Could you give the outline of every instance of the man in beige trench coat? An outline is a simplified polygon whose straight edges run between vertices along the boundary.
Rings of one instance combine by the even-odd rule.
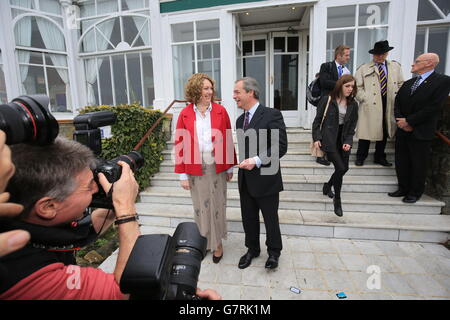
[[[386,60],[389,52],[394,47],[389,47],[388,40],[376,42],[373,49],[368,51],[374,56],[371,62],[361,65],[357,70],[355,75],[357,88],[358,89],[356,98],[359,102],[359,114],[356,135],[359,140],[358,143],[355,165],[362,166],[368,155],[370,141],[376,141],[374,158],[374,162],[383,166],[392,166],[392,163],[387,161],[385,151],[386,142],[388,137],[393,138],[397,128],[394,115],[394,102],[396,94],[404,82],[400,62]]]

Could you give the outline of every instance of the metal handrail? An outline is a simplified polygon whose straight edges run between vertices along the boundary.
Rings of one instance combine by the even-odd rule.
[[[435,135],[439,138],[445,143],[448,145],[450,145],[450,139],[439,131],[437,131],[436,130]]]
[[[137,145],[132,149],[136,151],[144,144],[144,143],[152,133],[153,131],[159,123],[165,116],[167,113],[175,103],[187,103],[190,101],[184,100],[178,100],[174,99],[164,111],[160,118],[157,119],[157,120],[152,126],[140,140]],[[213,99],[213,101],[221,101],[221,99]]]
[[[169,105],[164,111],[161,117],[157,119],[157,120],[152,126],[140,140],[137,145],[132,149],[136,151],[144,144],[144,143],[147,139],[152,133],[153,131],[159,123],[165,116],[167,113],[175,103],[186,103],[189,101],[185,100],[173,100]]]

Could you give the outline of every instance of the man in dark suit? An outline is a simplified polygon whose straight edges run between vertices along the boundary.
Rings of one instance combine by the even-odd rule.
[[[239,163],[238,181],[240,197],[241,212],[245,234],[245,245],[249,251],[239,260],[239,268],[243,269],[249,266],[253,258],[258,257],[260,253],[260,247],[259,236],[260,232],[259,211],[261,209],[266,230],[266,241],[269,257],[266,262],[265,267],[269,269],[277,268],[279,258],[282,248],[282,241],[278,217],[279,193],[283,188],[279,159],[287,152],[287,140],[286,127],[281,112],[276,109],[265,107],[259,103],[259,85],[255,79],[248,77],[236,81],[234,86],[233,97],[239,108],[245,111],[236,121],[236,126],[239,150]]]
[[[338,79],[345,74],[350,74],[349,69],[345,65],[349,62],[350,58],[350,47],[344,45],[340,45],[335,48],[335,60],[323,63],[320,68],[319,75],[319,79],[322,97],[328,95],[334,88]],[[316,160],[317,163],[328,166],[331,163],[324,157],[318,157]]]
[[[424,191],[427,166],[430,152],[431,143],[434,136],[438,119],[444,102],[448,97],[450,89],[450,77],[436,73],[434,70],[439,62],[439,56],[434,53],[427,53],[419,56],[412,66],[411,72],[417,74],[417,76],[405,82],[396,96],[394,110],[397,126],[395,149],[395,162],[398,181],[398,190],[387,195],[394,197],[403,197],[402,201],[406,203],[414,203],[419,200]]]

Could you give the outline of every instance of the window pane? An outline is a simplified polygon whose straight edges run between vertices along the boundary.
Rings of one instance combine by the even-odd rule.
[[[129,85],[129,89],[130,103],[137,103],[141,105],[143,104],[142,93],[141,73],[140,58],[138,53],[133,54],[127,54],[128,81]]]
[[[298,54],[293,55],[274,55],[274,108],[281,110],[297,110],[298,106]]]
[[[179,45],[173,46],[173,65],[174,77],[175,99],[184,99],[184,86],[188,79],[195,71],[193,64],[194,64],[194,58],[193,51],[194,53],[194,48],[192,44],[188,44],[184,45]]]
[[[425,51],[425,35],[426,29],[419,29],[418,27],[416,34],[415,46],[414,57],[415,58],[424,53]]]
[[[285,37],[275,37],[274,40],[274,51],[277,52],[285,52]]]
[[[448,38],[449,27],[435,27],[430,29],[429,33],[428,52],[433,52],[439,55],[441,61],[436,68],[436,71],[440,73],[445,73],[446,59],[447,56]]]
[[[116,105],[123,104],[128,104],[127,90],[125,66],[124,55],[120,55],[118,56],[112,56],[113,64],[114,90],[115,90],[116,102],[115,100]]]
[[[97,50],[99,51],[110,50],[114,48],[110,45],[112,44],[115,47],[122,41],[120,27],[120,18],[119,17],[107,20],[103,22],[96,25],[97,45]]]
[[[215,81],[216,82],[215,89],[215,97],[220,98],[221,98],[221,77],[220,64],[220,60],[214,60],[213,63],[214,70],[213,71],[213,77],[212,77]]]
[[[20,66],[21,75],[27,75],[23,83],[23,87],[25,91],[24,94],[47,94],[46,89],[44,71],[44,67],[32,66]]]
[[[368,52],[373,46],[375,42],[387,39],[387,28],[375,28],[373,29],[360,29],[358,35],[358,48],[357,55],[358,53],[357,62],[357,67],[372,60],[371,56]]]
[[[266,39],[261,39],[260,40],[256,40],[254,41],[255,49],[255,55],[261,55],[265,54]]]
[[[28,53],[29,57],[29,61],[30,64],[38,64],[42,65],[43,64],[42,53],[27,51],[22,51],[23,54],[19,54],[19,58],[19,62],[21,62],[28,63],[28,61],[20,61],[21,60],[23,60],[27,55]]]
[[[54,66],[67,67],[67,60],[65,55],[49,54],[45,54],[46,64],[47,65]]]
[[[220,38],[219,29],[219,20],[207,20],[203,21],[197,21],[196,24],[197,40],[216,39]]]
[[[388,11],[389,3],[375,3],[377,4],[364,5],[360,5],[359,10],[359,26],[370,26],[384,24],[388,24]]]
[[[265,80],[266,82],[266,68],[265,57],[249,57],[243,59],[243,76],[247,76],[255,78],[258,82],[260,87],[261,92],[260,96],[260,100],[262,103],[266,103]]]
[[[331,28],[350,27],[355,26],[355,14],[356,6],[352,6],[332,7],[327,9],[327,28]]]
[[[109,13],[113,13],[118,11],[118,1],[116,0],[97,0],[97,15],[99,15]]]
[[[59,15],[61,15],[61,7],[59,1],[49,0],[39,0],[39,2],[40,10],[43,11]]]
[[[5,74],[4,76],[3,66],[0,60],[0,103],[6,103],[8,102],[6,89]],[[1,60],[1,55],[0,58]]]
[[[61,51],[65,51],[65,41],[63,33],[59,30],[57,26],[52,22],[43,18],[37,18],[32,19],[32,38],[31,45],[34,47],[43,48]]]
[[[146,19],[141,17],[135,17],[125,16],[121,19],[123,19],[124,37],[124,41],[128,43],[130,46],[143,46],[144,44],[141,38],[140,37],[135,41],[137,42],[133,44],[137,36],[139,31],[143,26],[145,22],[146,24]]]
[[[143,8],[144,7],[143,2],[143,0],[121,0],[122,4],[122,9],[123,11],[127,10],[131,10]]]
[[[90,0],[79,4],[80,10],[80,17],[82,18],[86,17],[95,16],[96,15],[95,8],[95,0]]]
[[[188,22],[190,23],[186,23],[176,24],[172,25],[172,41],[174,42],[178,42],[193,41],[194,39],[193,22]]]
[[[440,15],[438,13],[434,7],[430,4],[428,0],[419,0],[418,15],[417,20],[420,21],[432,20],[441,19]]]
[[[199,61],[200,60],[207,59],[211,59],[213,55],[212,50],[212,44],[210,43],[205,43],[203,44],[199,44],[197,47],[197,52]]]
[[[105,57],[101,58],[98,58],[97,61],[99,68],[99,79],[100,83],[101,101],[101,105],[114,105],[113,93],[112,91],[111,70],[110,61],[109,57]]]
[[[288,37],[288,52],[298,52],[299,50],[299,39],[296,35],[296,37]]]
[[[444,14],[447,18],[450,13],[450,2],[447,0],[433,0],[433,1],[440,9]]]
[[[97,69],[97,63],[95,58],[93,59],[86,59],[84,62],[85,69],[86,83],[87,101],[88,105],[96,105],[100,103],[98,95]],[[102,59],[98,59],[100,64]]]
[[[250,41],[243,41],[243,52],[244,56],[253,55],[252,43],[251,39]]]
[[[57,70],[53,68],[47,68],[47,75],[49,92],[50,104],[51,111],[56,112],[65,112],[70,111],[67,106],[66,85]],[[67,70],[61,70],[60,73],[67,73]]]
[[[16,0],[10,0],[10,4],[16,6],[22,7],[30,9],[36,9],[34,5],[34,1],[30,1]]]
[[[144,83],[144,92],[145,102],[146,106],[150,106],[153,105],[153,101],[155,97],[154,92],[153,68],[152,58],[151,53],[142,53],[142,64]]]
[[[214,43],[213,46],[213,57],[216,58],[220,58],[220,43]]]

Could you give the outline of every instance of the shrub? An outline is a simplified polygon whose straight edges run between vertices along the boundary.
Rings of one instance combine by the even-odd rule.
[[[140,140],[147,131],[157,120],[162,114],[160,111],[150,110],[136,104],[131,105],[105,106],[88,106],[79,112],[84,113],[106,110],[111,110],[116,114],[117,118],[116,124],[112,125],[111,131],[113,136],[110,138],[102,139],[102,149],[101,158],[109,160],[114,158],[120,155],[129,153]],[[160,164],[163,159],[162,152],[166,145],[162,127],[163,121],[161,121],[147,140],[138,151],[142,154],[145,160],[144,166],[134,174],[141,191],[150,185],[150,177],[154,174],[159,171]]]

